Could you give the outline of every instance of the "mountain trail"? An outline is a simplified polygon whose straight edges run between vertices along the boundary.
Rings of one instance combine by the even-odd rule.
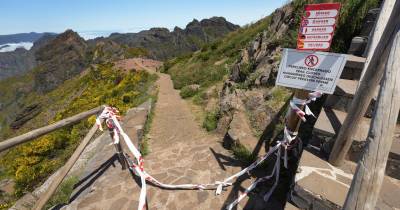
[[[169,184],[188,184],[213,183],[223,179],[240,170],[239,165],[221,145],[222,137],[217,135],[208,133],[196,122],[187,102],[180,97],[179,91],[174,89],[170,75],[158,73],[159,77],[157,83],[159,87],[158,100],[155,107],[153,122],[148,135],[150,154],[144,158],[144,166],[146,171],[160,181]],[[86,189],[82,189],[79,195],[73,197],[73,201],[62,209],[89,209],[137,209],[140,189],[140,181],[131,177],[128,171],[122,171],[117,161],[112,159],[114,152],[112,146],[107,146],[89,162],[90,166],[86,173],[96,178],[87,185]],[[148,209],[223,209],[224,203],[231,202],[238,196],[238,186],[229,188],[219,196],[215,196],[215,191],[211,190],[204,191],[194,190],[166,190],[148,184],[147,193]],[[156,70],[138,60],[130,63],[139,66],[155,74]],[[108,161],[112,163],[105,166]],[[246,205],[246,200],[241,202]]]

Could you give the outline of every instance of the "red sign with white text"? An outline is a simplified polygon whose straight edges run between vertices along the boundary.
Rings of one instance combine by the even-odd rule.
[[[337,18],[339,14],[340,8],[340,3],[325,3],[323,4],[315,4],[305,5],[305,13],[302,18],[300,28],[298,33],[297,46],[298,51],[299,50],[328,51],[329,51],[331,44],[336,24]]]

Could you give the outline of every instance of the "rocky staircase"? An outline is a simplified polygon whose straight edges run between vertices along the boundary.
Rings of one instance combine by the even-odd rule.
[[[348,61],[335,90],[334,94],[327,96],[323,106],[313,130],[313,136],[307,147],[303,152],[299,165],[299,169],[295,179],[295,185],[291,195],[291,200],[298,208],[305,209],[340,209],[343,205],[353,177],[357,164],[361,157],[364,149],[371,121],[373,106],[377,98],[378,89],[375,96],[371,101],[370,105],[365,115],[358,126],[358,130],[355,132],[352,146],[350,150],[345,164],[340,167],[334,167],[327,162],[327,159],[336,137],[345,118],[357,89],[362,69],[363,69],[365,58],[349,55]],[[398,172],[400,159],[400,126],[397,126],[397,131],[392,146],[386,170],[386,175],[377,205],[377,209],[395,209],[400,208],[400,202],[396,197],[400,192],[400,184]]]
[[[315,147],[320,148],[321,152],[326,155],[330,154],[335,138],[339,131],[341,126],[345,119],[349,110],[352,101],[357,89],[359,81],[358,82],[359,77],[349,79],[346,74],[347,69],[345,69],[344,74],[339,81],[334,94],[328,96],[319,115],[313,131],[313,138],[309,144]],[[374,97],[371,101],[368,109],[358,126],[358,128],[355,132],[352,146],[348,154],[348,159],[354,162],[358,162],[361,157],[363,149],[365,145],[372,117],[374,104],[377,98],[379,88],[377,88]],[[400,141],[396,137],[393,141],[391,152],[391,156],[400,156]],[[389,161],[387,170],[390,171],[398,167],[397,164],[393,165]],[[359,63],[358,69],[361,71],[363,67],[363,63]],[[400,126],[397,126],[397,133],[400,133]],[[349,56],[350,60],[356,57],[354,56]],[[356,59],[361,61],[361,59],[357,58]]]
[[[375,96],[371,101],[368,109],[355,132],[352,146],[348,154],[346,162],[343,167],[334,167],[327,162],[327,158],[330,153],[337,135],[346,117],[350,107],[351,103],[356,92],[364,64],[365,58],[349,55],[348,61],[335,90],[334,94],[327,96],[321,111],[315,124],[313,131],[313,136],[307,147],[303,152],[299,165],[299,170],[295,180],[295,186],[292,192],[291,200],[301,209],[340,209],[343,205],[355,171],[357,162],[361,159],[364,150],[372,116],[374,104],[377,98],[378,90],[376,91]],[[386,175],[377,205],[377,209],[395,209],[400,208],[400,202],[396,197],[400,192],[400,178],[398,173],[400,160],[400,126],[397,126],[395,138],[394,138],[386,170]]]
[[[372,99],[366,112],[353,136],[353,143],[347,155],[345,163],[340,167],[335,167],[329,164],[327,160],[332,149],[337,135],[350,109],[351,104],[357,90],[365,62],[366,48],[380,9],[372,9],[368,13],[359,36],[353,38],[351,45],[348,51],[347,63],[338,82],[334,93],[326,97],[322,108],[319,114],[313,130],[312,136],[302,154],[298,168],[298,172],[295,177],[295,183],[290,195],[290,201],[297,206],[294,208],[307,209],[341,209],[344,203],[352,181],[358,162],[361,158],[365,148],[366,140],[370,126],[375,102],[376,102],[379,89],[378,87]],[[375,209],[383,210],[400,208],[400,200],[397,198],[400,193],[400,127],[398,124],[391,148],[387,164],[386,171],[381,190]],[[292,205],[287,205],[288,209],[293,209]]]

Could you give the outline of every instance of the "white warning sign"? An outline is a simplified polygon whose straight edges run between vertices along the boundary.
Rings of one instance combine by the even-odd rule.
[[[279,69],[278,76],[276,80],[276,85],[312,91],[318,91],[324,93],[331,94],[334,92],[337,82],[339,79],[346,62],[346,55],[333,53],[300,51],[292,49],[284,49],[282,58]]]

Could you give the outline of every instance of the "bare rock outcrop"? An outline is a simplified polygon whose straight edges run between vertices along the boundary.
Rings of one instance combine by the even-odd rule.
[[[225,81],[220,95],[219,108],[221,115],[218,123],[217,132],[224,134],[235,143],[239,143],[245,146],[250,150],[254,148],[258,141],[254,134],[260,134],[272,120],[276,114],[280,111],[281,107],[269,105],[268,100],[280,100],[270,96],[275,90],[273,88],[279,65],[280,58],[282,50],[280,42],[286,34],[294,20],[293,8],[290,4],[282,8],[278,9],[272,14],[269,27],[264,31],[256,36],[255,39],[248,44],[247,48],[243,49],[240,57],[232,67],[229,79]],[[282,94],[290,94],[285,92]],[[277,105],[284,104],[284,102]]]

